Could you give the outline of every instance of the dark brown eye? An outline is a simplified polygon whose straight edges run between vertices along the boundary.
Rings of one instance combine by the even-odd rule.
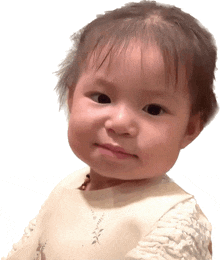
[[[147,106],[144,108],[144,112],[145,110],[148,114],[153,115],[159,115],[165,111],[163,109],[160,105],[152,104]]]
[[[97,94],[93,94],[92,97],[92,98],[95,102],[103,104],[110,103],[111,103],[111,101],[109,97],[107,95],[98,93]]]

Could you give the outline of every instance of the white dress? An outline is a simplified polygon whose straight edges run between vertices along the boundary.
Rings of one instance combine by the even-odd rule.
[[[4,259],[11,260],[15,259],[30,260],[69,260],[82,259],[100,260],[109,259],[113,260],[122,259],[129,260],[133,259],[168,260],[211,260],[211,255],[208,248],[211,241],[211,225],[200,209],[192,195],[187,194],[183,191],[166,176],[157,183],[149,186],[148,184],[138,185],[134,188],[123,185],[93,192],[77,190],[89,169],[84,169],[76,178],[71,175],[59,184],[52,193],[57,195],[48,198],[42,207],[38,216],[30,222],[21,240],[13,246],[13,250]],[[49,206],[54,211],[48,211]],[[49,200],[53,197],[53,203]]]

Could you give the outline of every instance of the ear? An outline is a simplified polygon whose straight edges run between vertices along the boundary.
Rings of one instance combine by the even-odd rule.
[[[198,114],[190,116],[188,124],[186,130],[185,135],[182,142],[181,147],[181,149],[183,149],[187,146],[194,140],[195,140],[198,135],[200,134],[203,129],[203,126],[200,114],[199,112]]]

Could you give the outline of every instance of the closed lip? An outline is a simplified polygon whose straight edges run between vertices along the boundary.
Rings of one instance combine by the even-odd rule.
[[[107,144],[100,144],[102,145],[98,144],[94,144],[96,145],[103,148],[110,150],[114,152],[116,152],[124,154],[131,155],[137,157],[136,155],[128,153],[125,149],[117,145]]]

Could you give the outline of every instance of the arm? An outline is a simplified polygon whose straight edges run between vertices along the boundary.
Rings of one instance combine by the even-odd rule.
[[[178,260],[211,260],[211,225],[202,212],[194,199],[190,199],[180,203],[163,216],[158,222],[152,231],[139,242],[137,247],[132,250],[126,255],[125,259],[128,260],[140,259],[145,260]]]

